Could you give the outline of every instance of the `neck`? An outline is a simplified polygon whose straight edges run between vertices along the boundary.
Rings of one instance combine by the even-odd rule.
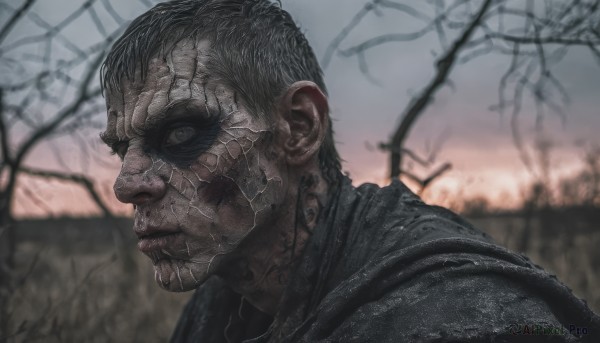
[[[268,227],[256,228],[235,257],[226,263],[226,271],[221,275],[233,290],[245,297],[253,306],[266,313],[273,315],[277,312],[278,305],[293,269],[300,259],[307,243],[315,228],[320,214],[327,201],[328,185],[319,171],[301,173],[297,178],[288,195],[288,199],[279,212],[283,213]]]

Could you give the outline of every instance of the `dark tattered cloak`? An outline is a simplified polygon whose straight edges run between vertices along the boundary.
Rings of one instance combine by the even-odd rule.
[[[343,342],[483,341],[600,342],[600,319],[562,283],[527,259],[493,243],[491,239],[458,216],[443,208],[425,205],[398,180],[384,189],[370,183],[354,188],[346,177],[334,193],[317,226],[295,270],[274,318],[260,312],[227,287],[219,277],[212,277],[197,290],[182,314],[172,338],[173,342]],[[512,335],[518,332],[519,325],[540,325],[547,328],[563,328],[562,334]],[[568,332],[572,326],[586,328],[587,334],[578,336]]]

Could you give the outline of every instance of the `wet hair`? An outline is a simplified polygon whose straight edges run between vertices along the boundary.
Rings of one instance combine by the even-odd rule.
[[[113,92],[121,92],[123,77],[131,81],[137,76],[145,79],[150,59],[156,56],[164,57],[174,49],[176,43],[186,38],[198,40],[204,38],[212,42],[207,68],[212,77],[218,78],[240,94],[242,100],[253,114],[267,117],[274,111],[276,102],[292,83],[303,80],[313,81],[327,95],[322,71],[310,45],[289,14],[279,6],[268,0],[183,0],[161,3],[135,19],[113,46],[101,68],[101,82],[103,88]],[[333,132],[330,119],[329,129],[319,152],[319,163],[327,182],[336,182],[340,173],[340,159],[333,142]]]

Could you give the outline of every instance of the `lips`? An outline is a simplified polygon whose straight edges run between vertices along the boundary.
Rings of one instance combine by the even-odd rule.
[[[168,255],[167,250],[172,250],[173,247],[177,246],[178,240],[181,240],[183,235],[182,231],[178,229],[173,230],[149,228],[144,230],[135,231],[139,240],[137,245],[139,250],[144,253],[148,253],[156,251],[160,251]]]

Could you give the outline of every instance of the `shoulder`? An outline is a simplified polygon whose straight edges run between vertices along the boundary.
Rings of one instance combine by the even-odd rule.
[[[306,334],[317,340],[326,338],[334,341],[363,342],[432,341],[444,340],[473,341],[529,339],[533,337],[521,337],[519,330],[526,326],[540,330],[559,330],[561,334],[542,335],[536,338],[542,341],[573,341],[592,337],[576,337],[569,332],[570,326],[585,327],[590,332],[600,333],[600,320],[586,305],[583,301],[575,297],[570,290],[544,271],[535,267],[520,257],[490,246],[486,247],[477,242],[459,242],[451,240],[440,240],[421,245],[414,251],[407,251],[375,261],[342,283],[325,297],[314,315],[314,327]]]
[[[345,270],[344,277],[325,295],[318,307],[310,316],[306,334],[309,341],[327,339],[334,341],[379,342],[445,340],[513,340],[519,325],[536,325],[540,327],[561,329],[564,335],[541,336],[543,341],[567,341],[578,339],[569,333],[569,325],[592,328],[600,334],[600,319],[565,286],[554,277],[533,264],[525,257],[511,252],[493,243],[492,239],[455,214],[445,209],[424,204],[400,182],[383,188],[372,185],[361,186],[355,190],[360,198],[351,217],[351,227],[344,256],[348,260],[339,263],[354,266]]]
[[[401,182],[396,180],[386,187],[381,187],[371,184],[363,184],[355,190],[356,196],[349,217],[346,221],[349,225],[347,243],[353,255],[358,253],[363,261],[368,261],[375,257],[388,254],[426,242],[449,238],[463,238],[488,243],[493,243],[493,238],[473,226],[462,217],[442,207],[427,205]]]

